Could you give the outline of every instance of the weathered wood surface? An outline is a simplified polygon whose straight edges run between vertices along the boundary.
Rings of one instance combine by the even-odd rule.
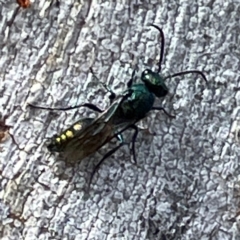
[[[14,136],[18,146],[10,139],[1,143],[0,168],[0,239],[102,239],[217,239],[240,239],[239,228],[239,180],[240,172],[238,160],[240,148],[237,137],[240,94],[238,90],[240,70],[240,5],[239,1],[159,1],[155,0],[143,1],[70,1],[34,1],[29,9],[17,9],[17,3],[8,1],[0,3],[1,18],[0,85],[1,94],[0,105],[1,120],[6,119],[6,124],[11,125],[10,132]],[[159,33],[148,25],[154,23],[162,28],[166,38],[164,63],[162,67],[164,75],[188,69],[198,69],[204,71],[209,81],[208,87],[199,76],[193,75],[172,79],[167,82],[171,93],[165,99],[156,101],[156,105],[163,106],[169,111],[177,116],[175,120],[168,119],[163,113],[152,112],[143,123],[137,142],[138,165],[132,164],[128,147],[125,147],[106,160],[94,178],[90,192],[86,194],[85,186],[93,169],[93,164],[114,145],[110,144],[99,152],[72,167],[66,165],[55,156],[50,156],[44,144],[47,138],[67,127],[82,116],[96,116],[85,108],[64,112],[52,112],[28,108],[27,103],[53,107],[73,106],[78,103],[93,102],[103,109],[110,105],[107,95],[90,73],[88,68],[92,67],[100,80],[111,84],[118,94],[124,90],[134,68],[138,69],[138,76],[146,68],[157,69],[160,47]],[[130,135],[126,134],[126,139],[131,140]]]

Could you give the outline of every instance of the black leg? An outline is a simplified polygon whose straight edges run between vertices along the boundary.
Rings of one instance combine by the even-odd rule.
[[[131,79],[128,81],[127,86],[129,88],[133,87],[132,86],[135,75],[135,71],[136,73],[135,68],[132,73]]]
[[[133,130],[135,131],[132,137],[132,141],[131,152],[133,155],[133,159],[135,163],[136,164],[137,164],[136,155],[135,148],[135,144],[138,133],[138,127],[135,125],[131,125],[129,128],[135,129]]]
[[[106,90],[110,93],[109,100],[110,98],[110,103],[111,105],[116,97],[116,94],[112,91],[110,87],[104,83],[101,83]]]
[[[110,103],[111,105],[116,97],[116,95],[111,89],[108,85],[100,81],[100,80],[94,73],[92,68],[90,68],[90,71],[93,75],[103,86],[110,94],[109,99],[110,99]],[[135,69],[132,73],[131,79],[127,82],[127,87],[130,88],[132,87],[130,86],[132,86],[135,75]]]
[[[175,118],[176,116],[170,114],[162,107],[152,107],[151,111],[152,110],[160,110],[164,112],[167,116],[171,118]]]
[[[92,68],[90,68],[90,71],[95,78],[96,78],[98,82],[102,84],[105,89],[109,92],[110,92],[110,97],[109,95],[110,103],[111,105],[116,97],[116,95],[111,89],[108,85],[100,81],[100,80],[95,74]]]
[[[51,108],[39,106],[36,106],[32,104],[28,103],[29,106],[34,108],[48,110],[56,110],[63,111],[75,109],[75,108],[86,107],[94,111],[102,113],[104,111],[102,110],[95,105],[90,103],[88,103],[77,105],[72,107],[62,108]]]
[[[120,148],[127,143],[122,142],[122,143],[113,149],[111,150],[106,154],[104,156],[100,161],[95,167],[90,177],[89,186],[88,184],[88,189],[90,189],[90,186],[93,178],[96,172],[97,172],[101,165],[104,161],[106,159],[114,153]]]

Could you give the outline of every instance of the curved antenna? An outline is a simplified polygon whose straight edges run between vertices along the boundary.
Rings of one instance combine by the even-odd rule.
[[[182,75],[195,73],[200,74],[207,84],[208,84],[207,78],[206,77],[203,72],[202,72],[198,70],[187,70],[189,71],[184,71],[177,73],[176,73],[172,75],[170,75],[164,78],[164,81],[169,78],[174,78],[172,77],[180,76]]]
[[[162,59],[163,61],[164,49],[165,41],[164,34],[162,30],[162,29],[157,26],[153,24],[150,25],[155,28],[160,32],[161,38],[161,48],[160,57],[158,65],[158,69],[157,73],[160,73],[161,69]]]

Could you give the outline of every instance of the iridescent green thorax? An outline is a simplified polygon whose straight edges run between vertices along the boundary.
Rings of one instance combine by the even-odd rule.
[[[150,92],[154,93],[156,96],[157,97],[165,97],[168,93],[168,89],[164,81],[164,78],[157,72],[153,72],[152,70],[148,69],[146,69],[142,74],[141,79],[144,83]]]
[[[143,84],[135,84],[126,91],[128,92],[132,92],[132,94],[122,103],[120,108],[122,113],[120,114],[122,114],[121,118],[130,119],[134,119],[138,120],[145,117],[146,115],[151,109],[154,103],[155,97],[153,93],[149,91],[147,87]]]

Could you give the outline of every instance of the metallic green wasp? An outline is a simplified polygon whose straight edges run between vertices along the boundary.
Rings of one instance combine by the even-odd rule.
[[[103,111],[96,106],[90,103],[87,103],[72,107],[66,108],[54,109],[39,107],[38,108],[53,110],[68,110],[80,107],[87,107],[93,110],[102,113],[96,118],[85,118],[80,120],[74,124],[68,129],[63,132],[58,136],[54,136],[48,145],[49,152],[63,152],[65,156],[74,160],[80,160],[93,153],[115,137],[120,140],[120,144],[116,147],[108,152],[98,163],[91,176],[91,180],[97,170],[105,159],[111,155],[125,144],[121,134],[128,129],[133,129],[134,133],[132,139],[132,144],[131,148],[135,162],[136,162],[135,143],[138,133],[138,128],[136,124],[138,121],[146,117],[149,112],[153,110],[161,110],[168,116],[174,118],[162,107],[154,107],[155,97],[160,98],[166,96],[168,93],[168,89],[165,83],[167,79],[187,74],[194,73],[200,74],[205,81],[208,82],[205,76],[200,70],[190,70],[181,72],[165,77],[160,74],[164,51],[164,35],[162,29],[154,25],[151,25],[160,32],[162,41],[161,44],[161,50],[158,71],[156,72],[149,69],[144,70],[141,77],[142,83],[133,84],[135,70],[127,84],[127,90],[123,92],[123,96],[115,100],[116,94],[110,90],[108,86],[104,85],[111,94],[110,99],[111,105],[107,110]]]
[[[124,93],[127,97],[123,98],[121,103],[115,111],[113,117],[113,122],[115,126],[119,126],[114,129],[114,133],[121,137],[121,133],[130,128],[134,129],[134,133],[132,141],[132,148],[134,160],[136,161],[135,149],[134,145],[138,134],[138,128],[135,124],[140,120],[146,117],[149,112],[153,110],[160,110],[164,112],[168,117],[175,118],[171,115],[162,107],[158,107],[154,106],[155,98],[159,98],[164,97],[168,94],[168,88],[165,82],[167,79],[188,74],[199,74],[207,84],[207,80],[205,76],[201,71],[197,70],[190,70],[184,71],[177,73],[164,77],[161,74],[161,66],[163,58],[164,52],[164,34],[161,28],[155,25],[151,25],[159,31],[161,35],[161,46],[160,59],[158,65],[158,70],[157,72],[147,69],[142,72],[141,79],[142,83],[133,83],[135,71],[134,70],[131,78],[127,84],[127,89]],[[109,86],[104,85],[107,90],[111,93],[110,98],[111,104],[116,96],[115,92],[112,92]],[[118,127],[122,124],[123,127]]]
[[[127,90],[123,95],[117,98],[117,100],[113,101],[111,105],[107,110],[103,111],[96,106],[90,103],[82,104],[78,106],[66,108],[48,108],[31,105],[32,107],[37,108],[51,110],[69,110],[78,107],[87,107],[101,114],[95,118],[83,118],[76,122],[70,127],[58,135],[54,135],[47,144],[48,150],[52,153],[57,152],[61,153],[67,161],[72,162],[80,161],[95,152],[114,138],[116,138],[121,142],[117,146],[105,154],[103,158],[99,161],[91,175],[89,184],[91,182],[93,177],[96,172],[105,159],[109,157],[121,147],[128,143],[124,142],[121,134],[128,129],[133,129],[134,131],[131,143],[132,143],[130,148],[136,163],[135,143],[138,132],[136,122],[140,120],[139,114],[135,115],[131,113],[132,107],[130,103],[130,98],[133,96],[136,89],[132,88]],[[166,115],[173,117],[162,108],[158,107],[157,110],[163,110]],[[130,80],[132,83],[134,75],[134,71],[132,77]]]

